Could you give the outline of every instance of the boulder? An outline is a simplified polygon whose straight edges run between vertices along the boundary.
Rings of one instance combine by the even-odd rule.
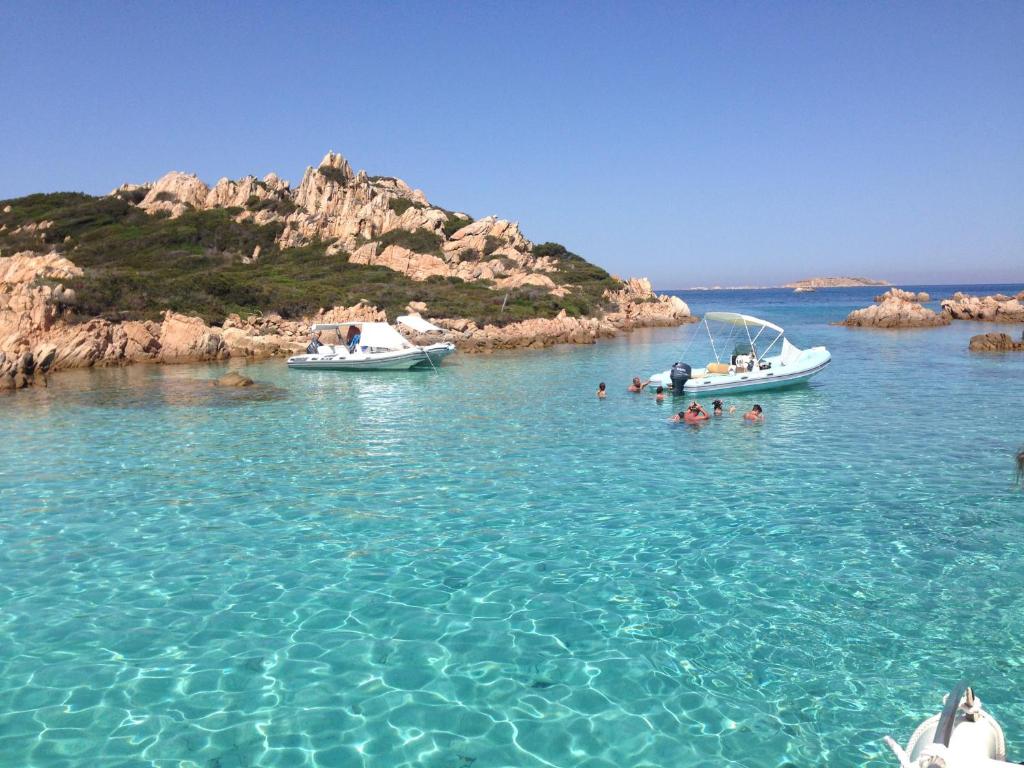
[[[6,373],[0,373],[0,391],[7,391],[16,389],[14,374]]]
[[[44,344],[38,348],[34,355],[36,371],[41,374],[47,373],[52,366],[56,358],[57,348],[54,344]]]
[[[253,385],[253,380],[235,371],[231,371],[216,380],[215,385],[222,387],[247,387]]]
[[[199,318],[191,317],[169,311],[165,313],[160,330],[160,353],[159,357],[162,362],[196,362],[223,359],[229,354],[220,334],[214,331]]]
[[[1020,342],[1015,342],[1012,337],[1005,333],[988,333],[973,336],[970,340],[969,345],[969,350],[980,352],[1024,351],[1024,334]]]
[[[206,201],[210,191],[209,187],[195,175],[174,171],[163,175],[152,187],[138,206],[151,213],[167,211],[173,219],[192,209],[202,209],[206,207]]]

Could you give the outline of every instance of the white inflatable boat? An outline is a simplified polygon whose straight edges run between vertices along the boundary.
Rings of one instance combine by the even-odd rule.
[[[824,346],[801,349],[792,344],[781,327],[770,322],[748,315],[730,312],[707,312],[701,325],[706,330],[714,361],[701,368],[695,368],[684,362],[678,362],[669,370],[650,376],[649,389],[661,386],[674,394],[694,397],[732,392],[750,392],[788,387],[804,383],[821,371],[831,362],[831,355]]]
[[[350,322],[346,323],[314,324],[311,328],[312,332],[334,331],[339,341],[335,344],[312,342],[306,353],[288,358],[287,363],[290,368],[302,369],[367,371],[386,370],[403,370],[434,367],[456,350],[452,342],[441,342],[424,346],[414,345],[387,323],[377,322]]]
[[[885,740],[896,756],[902,768],[1007,768],[1018,765],[1007,760],[1004,735],[1001,726],[990,714],[983,710],[981,701],[966,684],[961,683],[947,696],[941,713],[929,718],[919,725],[904,748],[888,735]]]

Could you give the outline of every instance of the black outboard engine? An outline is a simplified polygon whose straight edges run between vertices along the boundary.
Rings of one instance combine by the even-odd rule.
[[[684,387],[686,383],[691,377],[692,369],[690,365],[682,362],[676,362],[672,367],[670,373],[673,394],[681,397],[684,393]]]

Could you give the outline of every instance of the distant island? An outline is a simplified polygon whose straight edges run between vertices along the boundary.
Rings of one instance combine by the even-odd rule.
[[[785,284],[781,287],[806,290],[808,289],[875,286],[888,286],[892,284],[887,281],[871,279],[862,277],[816,277]]]

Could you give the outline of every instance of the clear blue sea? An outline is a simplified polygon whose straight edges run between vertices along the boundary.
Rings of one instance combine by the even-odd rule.
[[[943,329],[885,332],[831,326],[880,290],[856,288],[795,295],[788,291],[683,292],[694,311],[741,310],[776,321],[798,346],[828,345],[835,362],[807,388],[758,395],[767,423],[750,427],[733,415],[698,428],[667,424],[673,406],[625,392],[630,377],[667,369],[696,327],[648,330],[593,346],[454,358],[438,372],[373,374],[289,372],[281,360],[246,367],[262,388],[216,391],[208,385],[226,366],[140,367],[60,374],[48,387],[0,399],[0,766],[241,768],[245,766],[707,768],[892,765],[880,738],[905,738],[959,678],[969,679],[1006,728],[1011,755],[1024,756],[1024,493],[1014,489],[1013,452],[1024,443],[1024,355],[969,355],[969,336],[1006,327],[962,322]],[[604,402],[592,394],[603,379],[611,392]],[[1020,290],[1021,286],[982,286],[976,292]],[[938,300],[953,289],[924,287]]]

